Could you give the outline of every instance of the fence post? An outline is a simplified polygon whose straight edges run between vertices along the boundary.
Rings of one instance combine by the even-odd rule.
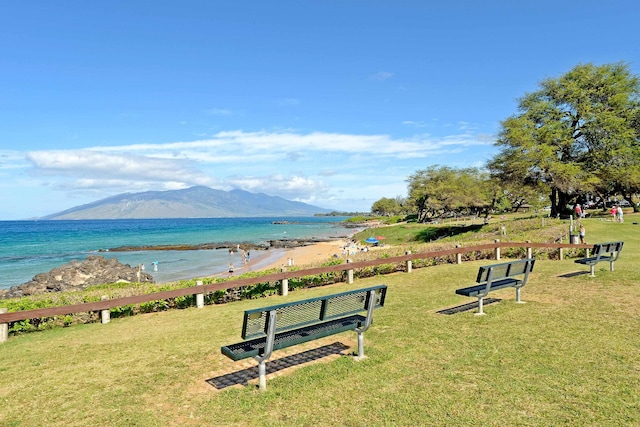
[[[354,273],[353,269],[348,269],[347,272],[347,283],[349,284],[353,284],[354,278]],[[347,259],[346,262],[347,264],[352,263],[352,261],[351,259]]]
[[[199,308],[203,308],[204,306],[204,295],[203,293],[200,293],[196,294],[196,307]],[[196,286],[203,286],[203,281],[199,280],[196,282]]]
[[[412,271],[412,261],[410,258],[406,263],[407,273],[411,273]],[[404,253],[407,255],[410,255],[412,251],[408,250]]]
[[[288,279],[285,278],[281,280],[281,295],[284,296],[288,295]],[[286,268],[282,268],[281,271],[283,273],[287,271]]]
[[[459,251],[456,255],[456,262],[457,264],[461,264],[462,262],[462,253],[460,252]],[[462,248],[460,244],[456,244],[456,249]]]
[[[501,253],[500,248],[499,246],[495,248],[495,258],[496,260],[500,260],[501,258]],[[495,243],[499,243],[500,241],[500,239],[495,239]]]
[[[526,250],[527,258],[532,258],[532,247],[528,246]],[[526,241],[527,245],[528,244],[532,242],[529,240]]]
[[[8,341],[8,324],[6,323],[0,323],[0,343],[2,343]],[[8,312],[8,308],[0,308],[0,314],[2,313],[6,313]]]
[[[110,322],[110,309],[104,309],[100,311],[101,317],[101,322],[102,324],[106,324]],[[109,299],[109,297],[105,295],[101,297],[102,302]]]

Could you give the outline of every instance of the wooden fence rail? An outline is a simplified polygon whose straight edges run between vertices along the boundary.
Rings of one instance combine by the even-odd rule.
[[[216,291],[233,289],[258,283],[275,282],[288,282],[288,279],[325,273],[343,271],[348,271],[349,283],[353,277],[353,270],[386,264],[401,263],[407,263],[407,272],[411,272],[411,261],[418,259],[435,258],[453,255],[493,250],[496,259],[500,259],[500,248],[526,248],[529,257],[532,248],[558,249],[562,260],[562,249],[591,249],[592,245],[579,244],[515,242],[501,242],[497,239],[494,243],[471,246],[460,246],[450,249],[430,252],[412,253],[408,251],[405,255],[358,262],[349,262],[343,264],[292,271],[283,271],[256,277],[244,278],[217,283],[189,287],[148,294],[138,295],[113,299],[105,299],[95,302],[38,309],[12,312],[8,312],[0,308],[0,342],[2,342],[9,322],[13,322],[30,319],[50,317],[76,313],[101,311],[104,315],[104,311],[112,308],[184,296],[199,295]],[[462,259],[458,256],[458,263]]]

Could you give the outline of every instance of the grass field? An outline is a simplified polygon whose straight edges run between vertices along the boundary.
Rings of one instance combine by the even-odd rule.
[[[446,316],[438,311],[474,301],[454,294],[456,289],[473,283],[480,262],[438,266],[364,280],[292,292],[288,296],[150,314],[115,320],[106,325],[88,324],[16,336],[0,346],[0,426],[200,426],[215,425],[314,426],[319,424],[349,426],[556,426],[640,426],[640,269],[637,261],[640,248],[640,216],[626,215],[624,224],[585,219],[589,243],[622,240],[626,243],[613,273],[607,263],[598,265],[595,278],[588,277],[588,268],[570,260],[538,262],[521,296],[527,304],[516,304],[513,288],[490,294],[502,301],[485,306],[486,316],[473,316],[473,310]],[[212,384],[215,378],[256,366],[254,361],[233,362],[220,354],[220,346],[238,341],[244,309],[317,296],[381,283],[389,285],[386,307],[375,311],[373,327],[365,334],[365,361],[356,362],[350,355],[356,345],[356,334],[349,332],[274,353],[273,361],[338,342],[351,347],[340,355],[327,356],[299,366],[286,368],[268,377],[266,393],[242,384],[217,390]]]

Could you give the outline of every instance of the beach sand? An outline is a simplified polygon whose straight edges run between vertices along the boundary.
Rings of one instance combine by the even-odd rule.
[[[305,246],[296,247],[285,249],[274,249],[267,251],[251,251],[251,261],[247,264],[243,264],[239,256],[233,258],[234,271],[233,275],[239,275],[249,271],[262,271],[275,268],[281,268],[289,266],[289,259],[293,263],[291,264],[300,267],[316,265],[322,262],[327,261],[335,255],[341,256],[344,246],[350,244],[350,240],[345,238],[333,240],[326,242],[320,242]],[[229,277],[227,272],[212,275],[212,277]]]
[[[349,241],[342,239],[337,240],[326,242],[321,242],[306,246],[294,247],[295,248],[285,249],[283,255],[276,261],[265,267],[265,269],[274,268],[285,267],[289,265],[289,259],[292,260],[293,265],[302,266],[326,261],[336,255],[341,256],[343,248]]]

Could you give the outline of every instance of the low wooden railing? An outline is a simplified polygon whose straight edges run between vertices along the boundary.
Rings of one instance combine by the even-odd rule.
[[[288,279],[325,273],[341,271],[347,271],[349,284],[353,281],[353,270],[386,264],[407,263],[407,272],[411,272],[411,261],[418,259],[434,258],[457,255],[457,263],[461,263],[461,255],[465,253],[488,251],[493,250],[496,260],[501,258],[501,248],[527,248],[527,257],[531,257],[532,248],[558,249],[560,253],[559,259],[563,258],[562,249],[590,249],[594,246],[583,244],[501,242],[497,239],[494,243],[471,246],[460,246],[450,249],[429,252],[413,253],[408,252],[404,255],[358,262],[348,262],[343,264],[291,271],[283,271],[266,275],[239,279],[160,292],[105,300],[95,302],[23,311],[8,312],[0,307],[0,342],[6,341],[9,323],[23,320],[50,317],[76,313],[100,311],[103,324],[108,322],[108,311],[112,308],[186,296],[196,295],[197,301],[199,296],[216,291],[233,289],[258,283],[275,282],[287,283]],[[286,294],[286,288],[283,293]]]

